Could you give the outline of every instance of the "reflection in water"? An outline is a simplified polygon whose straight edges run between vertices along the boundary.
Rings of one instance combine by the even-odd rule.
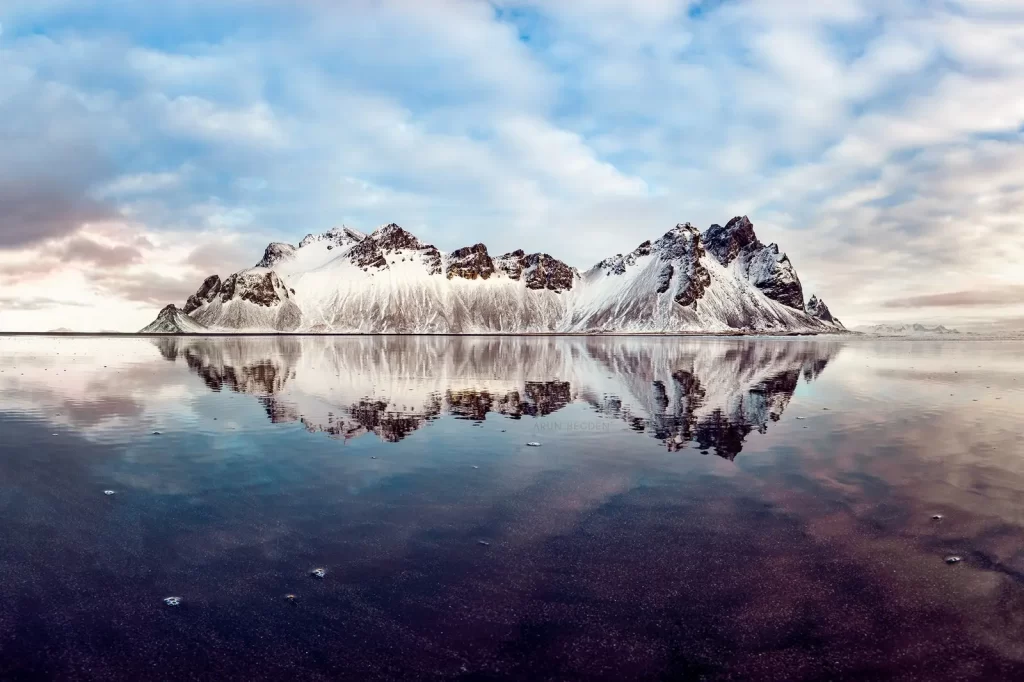
[[[442,414],[479,422],[494,414],[514,419],[552,415],[578,400],[590,406],[596,414],[626,422],[634,432],[650,434],[673,451],[692,445],[730,460],[740,453],[750,432],[765,433],[770,422],[778,421],[802,378],[808,382],[817,378],[842,347],[839,342],[784,339],[739,344],[727,341],[665,339],[521,337],[381,337],[370,340],[356,338],[278,337],[252,339],[167,337],[153,340],[165,359],[181,359],[214,391],[228,390],[257,396],[272,422],[301,422],[308,430],[348,439],[372,432],[385,441],[397,442]]]
[[[0,338],[0,679],[153,679],[193,679],[514,680],[841,679],[1024,680],[1024,358],[1019,343],[848,339],[513,338],[509,337]]]

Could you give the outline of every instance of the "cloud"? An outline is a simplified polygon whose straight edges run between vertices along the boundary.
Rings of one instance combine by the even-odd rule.
[[[55,255],[65,261],[79,262],[102,268],[116,268],[139,263],[144,259],[141,249],[134,245],[130,246],[114,244],[105,244],[82,235],[77,235],[58,245]]]
[[[808,289],[816,290],[848,324],[913,311],[893,301],[910,301],[926,310],[1019,316],[998,294],[1023,285],[1024,141],[1024,104],[1011,94],[1024,89],[1024,12],[1013,2],[923,4],[913,0],[840,0],[812,5],[794,0],[707,1],[659,0],[372,2],[287,4],[236,0],[152,3],[124,13],[96,0],[17,2],[5,4],[0,83],[0,278],[7,286],[80,286],[119,300],[134,326],[137,305],[179,300],[206,275],[252,264],[269,240],[297,242],[302,236],[343,222],[364,229],[396,220],[445,250],[485,240],[492,250],[543,249],[584,268],[687,219],[701,226],[749,213],[764,241],[776,241],[789,253]],[[113,224],[130,224],[151,246],[99,230]]]
[[[1019,305],[1024,304],[1024,286],[1010,286],[1001,289],[982,291],[961,291],[912,297],[887,301],[882,305],[892,308],[951,307],[965,307]]]
[[[43,297],[26,298],[8,297],[4,297],[0,299],[0,309],[19,310],[42,310],[56,308],[62,308],[70,306],[75,307],[86,307],[88,304],[72,300],[61,300]]]

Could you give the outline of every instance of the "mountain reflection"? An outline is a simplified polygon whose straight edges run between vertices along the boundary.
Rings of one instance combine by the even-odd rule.
[[[167,360],[182,360],[213,391],[229,390],[256,396],[272,422],[300,422],[306,429],[346,440],[371,433],[388,442],[400,441],[430,421],[445,416],[478,422],[495,417],[514,419],[550,417],[572,403],[589,406],[597,416],[621,421],[636,433],[651,435],[672,451],[690,447],[733,460],[752,431],[765,433],[770,423],[779,420],[800,382],[814,381],[843,347],[841,342],[812,339],[703,339],[612,337],[315,337],[163,338],[153,340]]]

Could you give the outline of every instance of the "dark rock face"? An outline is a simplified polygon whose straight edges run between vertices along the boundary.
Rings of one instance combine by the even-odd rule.
[[[373,268],[387,268],[387,261],[384,254],[376,241],[372,239],[366,239],[352,248],[349,253],[349,257],[352,262],[359,267],[364,269]]]
[[[370,239],[374,240],[383,251],[387,252],[405,249],[417,250],[425,247],[416,237],[396,224],[392,223],[380,228],[370,235]]]
[[[743,250],[758,250],[763,246],[757,238],[751,222],[746,216],[732,218],[725,227],[715,224],[707,229],[702,236],[705,247],[723,266],[728,266]]]
[[[739,271],[767,297],[797,310],[803,310],[803,293],[801,284],[795,270],[787,255],[780,252],[776,244],[765,245],[760,242],[755,233],[752,223],[746,216],[732,218],[725,226],[713,225],[703,233],[702,238],[706,248],[723,266],[728,266],[734,261],[739,261]]]
[[[674,297],[675,302],[683,306],[690,306],[700,299],[711,282],[710,273],[701,261],[705,254],[700,234],[691,224],[687,223],[677,226],[654,243],[653,248],[665,258],[675,261],[685,278],[686,284],[679,288]]]
[[[522,274],[523,269],[525,266],[525,252],[521,249],[505,254],[499,258],[496,267],[507,275],[510,279],[519,280]]]
[[[671,264],[665,264],[660,273],[658,282],[657,293],[661,294],[667,292],[670,287],[673,275],[675,271],[674,268]]]
[[[495,271],[493,262],[488,254],[486,246],[482,242],[473,246],[457,249],[450,254],[446,275],[448,279],[459,277],[474,280],[478,278],[487,280]]]
[[[273,271],[263,274],[243,273],[232,275],[225,280],[220,289],[221,300],[225,303],[235,298],[250,302],[260,306],[269,307],[276,305],[290,296],[288,290]]]
[[[442,270],[441,255],[434,245],[424,244],[413,235],[396,224],[392,223],[378,229],[350,249],[348,256],[353,263],[364,270],[369,268],[382,269],[388,268],[388,255],[398,251],[405,250],[419,251],[423,263],[427,265],[429,274],[440,274]]]
[[[791,263],[786,254],[780,254],[777,245],[771,244],[752,256],[748,265],[748,278],[768,297],[792,308],[799,310],[803,307],[803,295],[802,286]]]
[[[422,262],[428,267],[428,274],[433,275],[442,273],[442,259],[439,251],[434,245],[425,245],[421,251]]]
[[[543,253],[528,254],[524,259],[525,269],[524,275],[527,288],[534,290],[547,289],[560,293],[562,291],[571,290],[574,282],[574,270],[561,261]]]
[[[528,289],[534,290],[547,289],[558,293],[572,289],[576,275],[576,271],[565,263],[545,253],[526,254],[520,249],[501,256],[495,263],[495,268],[515,280],[523,279]]]
[[[296,248],[290,244],[274,242],[268,245],[265,250],[263,257],[257,264],[256,267],[271,268],[278,263],[282,261],[290,258],[294,255]]]
[[[188,314],[198,309],[207,303],[211,302],[220,293],[222,285],[221,281],[218,275],[210,275],[203,283],[197,292],[188,298],[182,312]]]

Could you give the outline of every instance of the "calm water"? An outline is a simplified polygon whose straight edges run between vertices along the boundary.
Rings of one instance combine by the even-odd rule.
[[[1012,342],[625,338],[306,338],[118,339],[0,337],[0,679],[351,679],[355,680],[1024,679],[1024,345]]]

